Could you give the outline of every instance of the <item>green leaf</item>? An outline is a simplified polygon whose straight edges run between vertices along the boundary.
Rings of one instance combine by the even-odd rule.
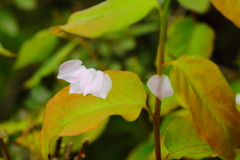
[[[15,64],[15,68],[18,69],[22,68],[30,64],[40,62],[46,59],[53,50],[57,44],[57,37],[53,35],[50,34],[50,29],[46,29],[38,32],[35,36],[28,40],[24,42],[20,49],[19,53],[18,58]]]
[[[17,35],[19,31],[18,23],[17,22],[15,18],[10,12],[6,11],[1,8],[0,13],[0,31],[1,31],[7,35],[11,37],[13,37],[17,36]]]
[[[52,71],[53,73],[54,69],[58,67],[59,65],[66,57],[74,48],[77,44],[78,43],[73,42],[69,42],[66,46],[62,47],[59,51],[56,52],[54,56],[53,56],[44,63],[34,74],[31,78],[24,83],[24,85],[26,88],[30,88],[38,84],[42,78],[43,77],[49,75]]]
[[[211,56],[213,49],[213,44],[215,35],[213,29],[209,26],[207,24],[194,22],[194,21],[191,17],[183,18],[183,17],[176,20],[176,21],[172,23],[167,32],[167,37],[165,51],[165,62],[177,59],[178,58],[182,55],[186,54],[187,55],[197,55],[208,58]]]
[[[0,129],[4,129],[8,135],[14,134],[14,133],[23,131],[29,127],[29,124],[31,120],[28,118],[22,120],[21,121],[17,120],[13,119],[15,120],[11,120],[4,122],[3,121],[0,125]]]
[[[236,26],[240,28],[240,21],[239,17],[240,13],[240,1],[238,0],[211,0],[212,4],[227,18],[233,22]]]
[[[166,132],[166,130],[170,123],[175,119],[181,116],[185,116],[190,114],[190,111],[187,109],[182,108],[178,109],[168,114],[162,118],[161,122],[160,135],[163,136]]]
[[[114,32],[119,31],[128,26],[135,23],[145,17],[154,7],[158,6],[157,0],[130,0],[132,1],[124,0],[108,0],[88,9],[78,12],[73,13],[70,17],[66,25],[58,26],[54,28],[53,33],[57,33],[63,31],[74,34],[90,38],[94,38],[99,37],[106,33]]]
[[[210,6],[210,0],[178,0],[178,1],[181,5],[187,9],[194,11],[201,14],[205,13],[209,10]]]
[[[240,158],[240,152],[238,150],[238,153],[236,155],[234,160],[239,160]]]
[[[209,60],[202,58],[198,56],[181,56],[177,61],[170,62],[173,66],[170,74],[171,80],[180,104],[185,107],[190,109],[196,129],[202,139],[210,145],[214,151],[226,159],[233,155],[240,141],[240,115],[238,111],[235,106],[235,95],[233,91],[228,84],[222,75],[218,67],[213,63]]]
[[[231,87],[236,94],[239,93],[240,93],[240,81],[238,80],[236,81],[235,81],[231,83],[230,84]]]
[[[153,133],[151,133],[148,139],[139,144],[128,156],[127,160],[142,160],[140,159],[147,160],[156,160],[155,156],[154,147],[154,138]],[[163,140],[165,136],[166,129],[169,124],[172,121],[177,117],[189,114],[189,111],[185,109],[181,109],[173,113],[167,115],[163,117],[163,118],[161,121],[160,132],[161,140],[161,151],[162,159],[167,156],[169,152],[168,151],[165,146]],[[153,155],[152,153],[153,151]],[[156,100],[156,97],[155,98]]]
[[[6,57],[16,57],[16,54],[13,53],[3,47],[1,43],[0,44],[0,55],[2,55]]]
[[[29,10],[34,10],[37,6],[37,0],[13,0],[16,6],[21,9],[31,11]]]
[[[209,145],[200,138],[195,129],[192,120],[191,116],[186,116],[175,119],[172,123],[171,121],[170,125],[167,128],[166,134],[164,142],[167,149],[168,149],[169,153],[167,157],[171,157],[175,159],[179,159],[183,157],[185,155],[191,153],[199,153],[203,152],[207,153],[212,156],[216,156]]]
[[[46,160],[47,159],[47,155],[51,149],[54,143],[59,136],[72,136],[76,135],[95,129],[106,118],[112,115],[120,115],[128,121],[134,121],[139,115],[143,106],[145,106],[146,98],[146,94],[142,83],[136,74],[130,72],[118,71],[108,71],[104,72],[109,75],[112,80],[112,88],[105,100],[91,95],[83,96],[83,94],[69,94],[69,85],[60,91],[47,103],[40,140],[42,154]]]

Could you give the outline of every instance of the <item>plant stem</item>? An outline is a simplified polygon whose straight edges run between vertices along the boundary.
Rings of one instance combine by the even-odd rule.
[[[89,139],[87,138],[86,138],[83,143],[82,147],[78,153],[78,154],[75,158],[74,156],[74,160],[83,160],[81,159],[85,158],[85,150],[89,143]]]
[[[157,65],[158,65],[157,69],[157,73],[160,77],[162,74],[163,67],[162,66],[164,62],[164,49],[166,37],[166,33],[167,23],[169,8],[171,0],[165,0],[163,11],[162,13],[160,10],[160,28],[159,43],[157,55],[158,61]],[[160,117],[161,105],[161,101],[157,98],[156,97],[155,108],[152,118],[153,116],[153,122],[154,136],[155,148],[155,152],[156,160],[161,160],[161,153],[160,134]]]
[[[7,148],[5,143],[4,142],[3,138],[0,138],[0,142],[3,147],[7,160],[11,160],[10,155]]]
[[[57,141],[56,147],[54,153],[53,157],[54,156],[55,157],[59,157],[60,149],[61,149],[62,137],[59,137]]]

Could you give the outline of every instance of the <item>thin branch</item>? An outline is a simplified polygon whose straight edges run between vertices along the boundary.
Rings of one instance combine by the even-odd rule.
[[[53,156],[55,157],[59,157],[60,149],[61,149],[62,137],[60,137],[58,138],[56,144],[57,142],[56,146]]]
[[[10,155],[8,151],[7,147],[3,139],[1,137],[0,142],[3,147],[7,160],[11,160]]]
[[[83,143],[81,150],[79,151],[77,156],[73,158],[75,159],[73,160],[83,160],[81,159],[85,158],[85,150],[89,143],[89,139],[87,138],[86,138]]]

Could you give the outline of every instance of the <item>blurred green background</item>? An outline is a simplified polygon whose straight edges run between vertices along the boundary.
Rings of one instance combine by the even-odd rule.
[[[61,89],[68,84],[56,78],[58,71],[58,66],[65,61],[72,59],[81,59],[87,68],[91,68],[101,69],[101,65],[110,70],[125,70],[134,72],[138,74],[143,82],[145,83],[150,76],[156,73],[154,64],[158,42],[159,28],[159,21],[158,12],[155,10],[142,20],[120,32],[108,34],[100,38],[94,39],[82,39],[78,44],[68,39],[60,38],[50,34],[52,27],[66,23],[68,18],[73,12],[83,10],[103,1],[100,0],[5,0],[0,0],[0,129],[4,129],[8,135],[6,139],[12,159],[17,160],[40,159],[38,141],[38,137],[45,105],[49,99]],[[179,5],[178,1],[172,1],[169,22],[169,26],[178,16],[186,16],[196,21],[208,24],[215,31],[214,48],[209,58],[217,64],[228,81],[233,86],[236,93],[239,93],[240,65],[240,30],[231,22],[221,15],[212,5],[205,14],[199,14],[186,9]],[[129,123],[118,116],[113,116],[102,130],[94,136],[99,138],[88,147],[86,151],[86,160],[121,160],[126,159],[136,146],[147,139],[152,130],[152,125],[147,112],[143,110],[139,118],[134,122]],[[166,113],[170,114],[179,108],[177,106],[172,108],[166,109]],[[76,146],[81,147],[82,139],[78,141],[73,140]],[[76,155],[77,151],[75,148],[73,154]],[[168,116],[164,116],[163,121]],[[151,147],[147,148],[151,151]]]

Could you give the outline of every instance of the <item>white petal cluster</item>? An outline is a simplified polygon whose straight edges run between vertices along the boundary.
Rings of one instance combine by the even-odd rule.
[[[111,89],[112,87],[112,82],[108,74],[104,74],[102,71],[93,69],[93,68],[86,69],[86,67],[82,65],[82,61],[78,60],[71,60],[62,64],[59,68],[59,73],[57,77],[58,79],[62,79],[70,83],[70,94],[74,93],[79,94],[83,94],[85,97],[87,94],[91,94],[94,96],[106,99],[107,95]]]
[[[162,100],[167,97],[171,96],[173,93],[173,91],[170,80],[169,80],[168,76],[164,75],[161,76],[161,77],[158,75],[154,75],[148,80],[147,85],[151,92],[158,97],[158,99]]]

